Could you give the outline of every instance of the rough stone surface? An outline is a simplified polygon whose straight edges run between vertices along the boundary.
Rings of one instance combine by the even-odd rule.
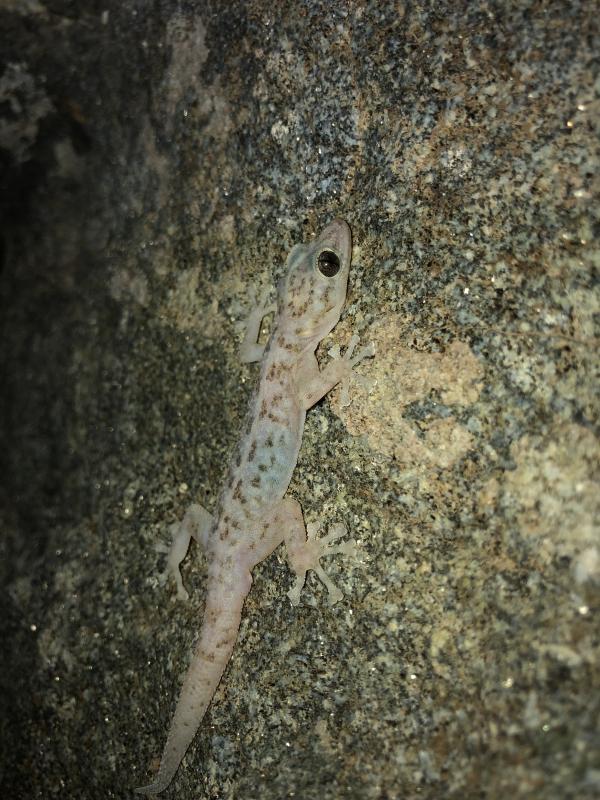
[[[600,796],[600,578],[598,393],[600,102],[598,11],[591,2],[263,2],[1,1],[0,8],[0,213],[2,218],[0,516],[0,782],[3,798],[127,798],[155,769],[202,611],[205,563],[195,550],[183,572],[192,597],[185,607],[158,580],[168,528],[195,497],[211,508],[257,370],[236,361],[240,321],[251,307],[254,290],[278,279],[288,249],[341,215],[353,228],[355,247],[348,307],[319,358],[355,333],[377,345],[377,358],[360,366],[361,379],[312,409],[291,490],[310,521],[345,522],[362,544],[361,564],[334,560],[331,569],[347,596],[332,608],[312,578],[297,610],[285,598],[292,579],[280,551],[257,569],[234,656],[198,735],[165,798],[346,800],[472,798],[590,798]]]

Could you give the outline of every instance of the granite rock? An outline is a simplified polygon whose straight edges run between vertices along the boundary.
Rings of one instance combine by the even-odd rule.
[[[203,609],[206,563],[196,549],[183,568],[191,599],[185,606],[158,579],[169,527],[194,499],[212,507],[257,370],[236,360],[241,325],[257,290],[279,278],[290,246],[312,236],[336,215],[349,220],[355,253],[343,320],[318,352],[322,363],[355,332],[378,349],[349,389],[335,392],[311,410],[291,493],[301,501],[307,521],[344,522],[362,545],[358,563],[335,558],[330,567],[346,598],[330,608],[316,579],[310,578],[297,609],[285,598],[292,579],[281,550],[257,568],[234,655],[199,733],[165,798],[349,800],[471,798],[591,798],[600,796],[600,485],[598,394],[600,102],[598,10],[585,0],[452,3],[135,1],[0,1],[1,411],[0,473],[1,787],[10,798],[126,798],[155,769]]]

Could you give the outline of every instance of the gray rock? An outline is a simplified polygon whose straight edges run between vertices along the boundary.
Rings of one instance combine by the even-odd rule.
[[[158,583],[169,526],[195,498],[211,508],[258,369],[236,361],[240,321],[250,309],[253,291],[278,279],[290,248],[341,215],[353,228],[355,247],[347,309],[319,358],[357,333],[377,346],[377,358],[358,367],[364,377],[311,410],[292,489],[309,521],[344,521],[362,545],[361,564],[334,558],[331,570],[347,597],[331,608],[317,579],[310,579],[296,610],[285,596],[293,580],[280,551],[257,569],[235,653],[201,729],[165,798],[352,800],[379,798],[592,798],[598,792],[599,608],[598,283],[600,85],[595,77],[599,19],[593,3],[429,4],[220,2],[5,2],[0,3],[0,214],[2,221],[0,514],[1,638],[0,783],[7,798],[125,798],[152,776],[201,618],[206,564],[197,550],[183,568],[190,604],[176,603],[172,586]]]

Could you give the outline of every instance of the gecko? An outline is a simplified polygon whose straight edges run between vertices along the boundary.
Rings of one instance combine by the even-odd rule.
[[[135,791],[154,796],[168,787],[200,725],[231,656],[240,625],[243,604],[252,584],[251,570],[285,541],[288,560],[296,578],[288,595],[292,604],[298,606],[307,571],[313,569],[328,590],[331,604],[342,598],[342,593],[321,567],[320,558],[337,553],[355,554],[355,541],[339,542],[348,533],[342,522],[332,525],[325,536],[318,537],[319,525],[310,522],[306,527],[299,501],[286,494],[298,457],[307,410],[339,383],[347,381],[357,363],[375,354],[372,344],[353,355],[359,338],[353,334],[343,357],[336,353],[326,367],[320,370],[315,352],[320,341],[331,332],[339,320],[346,298],[352,246],[350,227],[344,220],[335,219],[311,243],[295,245],[289,253],[284,274],[278,285],[276,303],[269,304],[265,293],[249,316],[240,355],[244,363],[262,360],[258,385],[250,400],[244,427],[213,514],[194,502],[181,521],[172,526],[173,539],[164,576],[173,576],[179,598],[188,599],[179,570],[193,536],[209,559],[205,612],[199,638],[180,693],[156,777],[152,783]],[[258,342],[262,320],[271,313],[275,314],[266,346]]]

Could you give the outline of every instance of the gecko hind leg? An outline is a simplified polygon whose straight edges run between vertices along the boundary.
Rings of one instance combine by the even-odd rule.
[[[312,523],[305,525],[300,504],[294,498],[286,497],[279,505],[269,523],[269,528],[275,533],[270,546],[275,546],[280,531],[285,531],[283,537],[286,546],[289,563],[296,576],[296,580],[288,595],[293,605],[298,605],[301,591],[304,585],[307,572],[312,568],[328,590],[330,604],[334,604],[342,598],[343,594],[325,572],[320,563],[322,557],[339,553],[352,556],[357,555],[357,545],[353,540],[334,544],[348,532],[346,528],[341,522],[330,526],[328,534],[318,538],[319,525]]]
[[[317,535],[320,529],[319,524],[309,523],[306,527],[306,541],[301,545],[295,545],[293,557],[290,552],[290,561],[296,576],[295,584],[287,594],[293,605],[298,605],[301,591],[304,585],[307,572],[312,568],[329,593],[329,601],[331,605],[337,602],[343,597],[343,593],[327,574],[320,564],[320,559],[325,556],[340,554],[356,557],[358,553],[358,547],[354,539],[335,545],[331,544],[337,541],[347,534],[347,528],[341,523],[336,523],[330,526],[326,535],[319,538]]]
[[[180,569],[180,565],[188,551],[191,538],[195,539],[203,549],[206,546],[209,530],[213,522],[213,517],[205,508],[198,504],[192,504],[188,509],[182,520],[171,525],[172,543],[168,551],[167,564],[160,577],[161,582],[165,583],[170,575],[176,581],[178,599],[186,601],[189,595],[183,584]]]

